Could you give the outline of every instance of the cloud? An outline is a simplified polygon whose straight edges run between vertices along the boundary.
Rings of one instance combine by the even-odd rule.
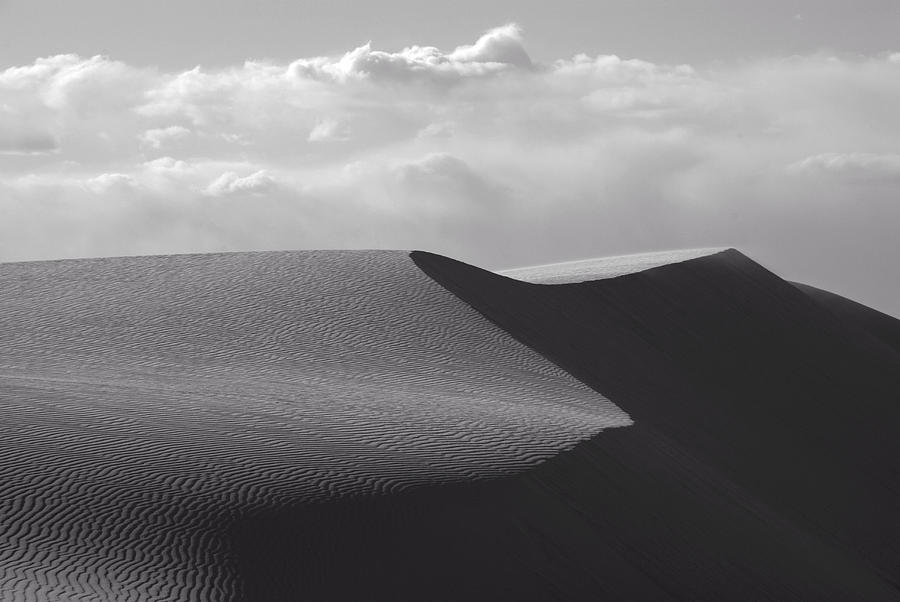
[[[99,55],[85,59],[73,54],[67,54],[37,59],[32,65],[9,68],[0,74],[0,94],[31,98],[51,110],[67,110],[83,116],[92,115],[104,110],[125,108],[139,100],[143,88],[150,80],[150,72]]]
[[[440,121],[438,122],[430,123],[428,124],[417,132],[417,137],[424,138],[448,138],[453,136],[455,130],[455,126],[452,122]]]
[[[57,138],[49,131],[47,124],[41,124],[39,120],[33,118],[10,105],[0,103],[0,154],[43,154],[57,151],[59,146]]]
[[[788,166],[789,172],[816,175],[827,174],[858,181],[889,179],[900,179],[900,153],[890,154],[882,154],[858,152],[856,153],[824,153],[811,156]]]
[[[445,153],[430,153],[418,159],[402,163],[395,167],[395,172],[400,180],[410,185],[432,191],[437,185],[444,188],[461,188],[465,190],[480,189],[485,190],[489,188],[485,183],[484,179],[464,161],[452,155]],[[482,195],[463,194],[462,196],[470,198]]]
[[[432,206],[428,211],[433,215],[437,212],[469,219],[485,220],[485,214],[508,201],[509,192],[504,186],[472,168],[469,164],[455,156],[445,153],[430,153],[418,159],[401,163],[393,167],[393,174],[398,184],[397,196],[407,198],[409,203]]]
[[[133,177],[129,175],[120,173],[105,173],[85,180],[84,184],[87,189],[98,194],[103,194],[112,191],[129,191],[138,185]]]
[[[192,166],[184,161],[175,159],[171,157],[165,156],[144,163],[143,167],[146,171],[154,173],[185,173],[191,171]]]
[[[236,172],[225,172],[208,185],[205,191],[209,196],[220,196],[240,194],[247,194],[256,195],[273,191],[277,186],[277,180],[265,170],[261,170],[241,178]]]
[[[54,56],[0,72],[0,260],[90,255],[322,247],[426,248],[487,266],[504,267],[598,255],[687,247],[739,246],[792,277],[791,269],[812,271],[813,281],[853,293],[857,288],[899,311],[896,292],[861,276],[891,269],[885,258],[900,256],[894,225],[900,222],[900,159],[900,61],[896,52],[865,56],[810,55],[708,65],[672,65],[613,55],[563,57],[546,63],[530,58],[520,28],[507,24],[449,50],[426,45],[384,50],[367,43],[334,56],[300,58],[291,62],[250,61],[222,68],[167,72],[102,57]]]
[[[325,57],[298,60],[289,65],[289,72],[293,77],[342,82],[365,79],[396,81],[411,81],[416,79],[453,80],[466,77],[490,75],[516,68],[530,68],[533,64],[524,47],[520,29],[516,25],[510,24],[490,30],[482,36],[472,45],[459,46],[453,52],[445,53],[435,47],[412,46],[397,52],[374,51],[369,43],[348,52],[336,60]]]
[[[335,119],[324,119],[316,124],[309,133],[307,140],[311,142],[336,141],[347,141],[350,137],[350,130],[347,124]]]
[[[184,127],[175,125],[163,128],[155,128],[144,131],[139,137],[140,142],[144,145],[156,149],[162,148],[165,144],[183,139],[190,135],[190,130]]]
[[[505,64],[526,68],[532,67],[532,62],[524,47],[521,29],[516,24],[509,24],[504,26],[492,29],[479,38],[475,44],[457,47],[448,57],[448,61],[462,63]]]

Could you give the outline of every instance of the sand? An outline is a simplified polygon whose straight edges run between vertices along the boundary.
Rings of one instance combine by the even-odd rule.
[[[600,257],[557,263],[529,266],[498,271],[503,276],[527,282],[542,284],[563,284],[590,281],[620,276],[713,254],[725,250],[721,248],[699,248],[605,257]]]
[[[842,298],[786,282],[735,251],[581,262],[576,269],[557,269],[557,279],[590,281],[552,286],[515,280],[429,253],[331,251],[198,255],[0,264],[0,483],[0,599],[25,600],[692,600],[899,600],[898,446],[900,359],[893,343],[898,321]],[[553,280],[553,269],[543,266],[520,279]]]
[[[719,600],[850,599],[897,599],[900,561],[900,528],[896,519],[900,449],[900,359],[851,320],[843,319],[807,294],[732,249],[727,251],[608,280],[551,286],[509,280],[439,256],[415,252],[414,257],[423,269],[501,326],[620,405],[636,421],[632,428],[602,434],[523,477],[553,484],[599,526],[594,534],[622,554],[650,580],[676,598]],[[564,463],[573,469],[562,479],[552,468]]]
[[[395,495],[412,487],[493,478],[522,471],[604,429],[632,424],[626,413],[488,321],[422,273],[404,252],[298,252],[129,258],[7,264],[0,266],[0,407],[3,433],[0,439],[0,513],[5,527],[0,542],[0,590],[16,599],[221,600],[236,598],[243,588],[228,530],[250,517],[288,506],[328,502],[364,495]]]

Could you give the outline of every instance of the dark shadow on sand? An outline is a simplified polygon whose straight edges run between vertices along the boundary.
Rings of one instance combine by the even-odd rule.
[[[623,407],[635,419],[635,426],[608,430],[527,472],[495,481],[428,487],[407,493],[269,510],[240,520],[231,532],[248,600],[677,600],[900,600],[900,526],[897,522],[900,406],[900,360],[881,338],[733,250],[610,280],[549,287],[518,282],[436,255],[415,251],[412,258],[429,275],[494,322]]]

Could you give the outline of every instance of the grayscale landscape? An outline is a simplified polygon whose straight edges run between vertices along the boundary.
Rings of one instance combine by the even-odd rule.
[[[0,0],[0,602],[676,602],[900,602],[900,112],[900,7],[895,0],[513,2],[186,0],[181,2]]]
[[[560,281],[576,276],[580,284],[532,285],[429,254],[388,251],[303,251],[143,257],[10,263],[0,266],[2,309],[3,492],[2,589],[13,599],[223,600],[485,598],[545,599],[557,591],[585,600],[606,591],[617,599],[671,599],[673,590],[700,599],[896,599],[891,580],[899,550],[890,526],[897,500],[889,476],[896,466],[900,353],[868,331],[864,307],[837,318],[829,298],[817,300],[733,251],[698,251],[542,266],[517,275]],[[784,357],[813,342],[805,362],[785,372]],[[434,592],[429,585],[463,568],[468,578]],[[822,499],[842,499],[842,506],[809,507]],[[717,536],[694,524],[698,511]],[[651,286],[632,304],[633,286]],[[340,575],[361,572],[367,579],[345,581]],[[898,321],[883,315],[884,324],[899,331]]]

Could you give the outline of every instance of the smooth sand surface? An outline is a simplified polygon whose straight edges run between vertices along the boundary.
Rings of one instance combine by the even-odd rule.
[[[558,273],[566,278],[600,275],[600,280],[554,285],[521,282],[430,253],[328,251],[123,258],[0,265],[0,429],[0,600],[417,600],[899,600],[900,357],[890,343],[898,321],[852,302],[785,282],[735,251],[704,254],[662,266],[657,259],[599,262]],[[612,277],[624,264],[653,268]]]
[[[593,524],[597,545],[609,546],[672,599],[711,600],[894,600],[900,598],[900,490],[900,356],[860,328],[861,317],[848,320],[736,251],[728,251],[606,280],[550,286],[507,279],[437,255],[413,253],[422,268],[495,322],[620,405],[636,421],[633,427],[601,434],[522,477],[541,487],[551,487]],[[623,585],[616,599],[640,599],[638,579]],[[598,561],[595,575],[611,575]]]
[[[565,262],[522,267],[498,271],[503,276],[532,283],[547,284],[563,284],[590,281],[615,277],[637,272],[668,264],[676,263],[709,255],[722,251],[722,248],[699,248],[605,257],[590,258]]]
[[[837,317],[882,343],[892,350],[900,354],[900,320],[881,312],[831,292],[800,283],[792,283],[798,288],[831,312]]]

